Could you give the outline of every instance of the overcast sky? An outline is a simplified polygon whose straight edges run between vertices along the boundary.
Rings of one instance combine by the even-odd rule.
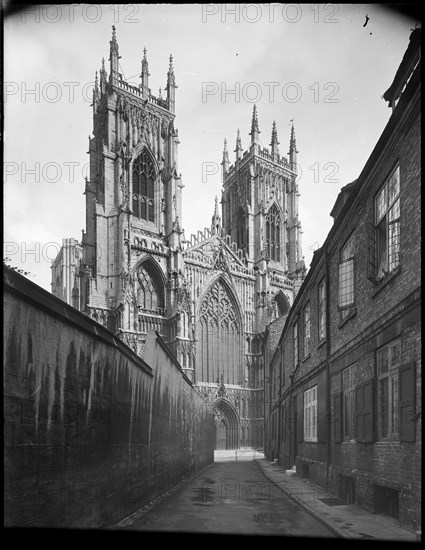
[[[31,279],[50,291],[50,264],[65,237],[81,238],[81,229],[85,228],[84,178],[88,159],[88,138],[92,130],[92,85],[103,56],[109,73],[109,42],[113,23],[116,27],[122,73],[128,81],[138,85],[143,48],[147,48],[152,93],[157,96],[159,87],[165,87],[169,55],[173,55],[177,86],[176,125],[179,131],[179,167],[183,180],[183,225],[187,237],[211,223],[215,196],[222,194],[219,168],[225,137],[228,141],[231,163],[237,131],[240,127],[243,149],[248,147],[253,103],[257,104],[261,144],[269,148],[272,124],[276,120],[281,154],[288,155],[290,123],[294,119],[301,174],[299,180],[303,252],[308,267],[314,250],[322,244],[332,224],[330,212],[341,187],[357,178],[392,113],[382,96],[391,83],[407,47],[414,20],[379,5],[321,4],[239,4],[235,15],[233,4],[160,4],[94,5],[76,4],[72,6],[34,6],[5,20],[4,46],[5,114],[5,170],[4,207],[5,253],[13,265],[31,271]],[[206,168],[217,173],[205,177]]]

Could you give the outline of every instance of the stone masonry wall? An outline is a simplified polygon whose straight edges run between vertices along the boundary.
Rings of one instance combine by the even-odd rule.
[[[213,414],[211,408],[194,388],[154,333],[151,337],[151,367],[104,328],[15,272],[8,270],[6,274],[5,300],[4,394],[5,526],[33,526],[97,528],[119,521],[191,474],[213,462],[214,436]]]

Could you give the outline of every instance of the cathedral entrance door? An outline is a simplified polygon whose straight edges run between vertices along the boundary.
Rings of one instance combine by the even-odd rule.
[[[211,404],[215,410],[216,442],[216,449],[224,450],[225,449],[230,450],[239,448],[239,420],[237,412],[233,404],[228,400],[224,398],[218,398]]]
[[[216,449],[218,450],[222,450],[226,449],[227,428],[223,420],[221,420],[217,426],[216,431]]]

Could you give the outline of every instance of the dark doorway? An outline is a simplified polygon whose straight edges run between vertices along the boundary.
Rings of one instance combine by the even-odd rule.
[[[236,409],[230,401],[224,398],[220,398],[211,403],[216,412],[216,418],[215,422],[216,430],[216,450],[228,450],[237,449],[240,447],[239,438],[239,419]]]
[[[293,399],[292,403],[291,412],[292,413],[291,417],[292,429],[290,435],[290,450],[289,454],[290,460],[290,469],[296,464],[297,448],[297,418],[296,399]]]
[[[223,420],[221,420],[218,424],[216,430],[216,449],[218,450],[222,450],[226,449],[226,445],[227,429],[225,424]]]
[[[384,514],[396,519],[399,519],[399,493],[397,490],[382,486],[378,485],[374,485],[374,512]]]
[[[355,479],[347,476],[340,476],[339,485],[339,495],[340,499],[349,504],[355,504]]]

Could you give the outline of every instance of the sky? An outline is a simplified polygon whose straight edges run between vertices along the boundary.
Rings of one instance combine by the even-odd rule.
[[[28,278],[50,291],[51,265],[65,237],[81,240],[81,230],[85,228],[84,180],[88,161],[88,139],[92,131],[92,93],[95,71],[100,69],[103,56],[109,74],[109,41],[115,24],[120,56],[120,71],[128,81],[138,86],[143,50],[146,46],[150,72],[149,85],[154,96],[165,87],[170,53],[173,57],[176,84],[176,121],[180,139],[178,168],[184,185],[182,225],[187,237],[211,224],[215,196],[220,197],[223,142],[227,138],[231,164],[234,160],[235,139],[239,127],[244,151],[248,146],[253,104],[257,105],[261,145],[269,147],[273,121],[277,124],[280,154],[288,155],[291,123],[295,126],[298,154],[299,215],[302,225],[302,253],[308,268],[315,249],[322,245],[333,222],[329,214],[341,188],[358,177],[392,113],[382,96],[394,78],[416,23],[410,16],[387,9],[384,5],[334,4],[74,4],[70,5],[30,6],[26,11],[6,16],[4,29],[4,254],[10,264],[29,272]]]

